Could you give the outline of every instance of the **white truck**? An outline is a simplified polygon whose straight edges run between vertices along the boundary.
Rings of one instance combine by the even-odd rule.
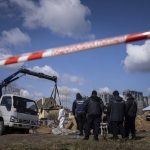
[[[24,68],[21,68],[16,72],[11,75],[0,82],[0,134],[1,136],[5,129],[5,127],[9,127],[19,129],[23,129],[21,130],[27,133],[28,133],[30,128],[38,126],[38,111],[37,106],[34,100],[29,99],[24,97],[11,94],[3,94],[3,90],[2,89],[12,82],[27,74],[27,75],[31,75],[40,78],[42,78],[56,82],[52,93],[51,96],[54,95],[54,100],[56,97],[56,93],[58,93],[57,84],[57,77],[55,76],[50,76],[42,73],[38,73]],[[17,75],[21,73],[21,76],[19,76]]]
[[[37,106],[34,100],[28,99],[20,96],[9,94],[5,94],[7,95],[2,95],[0,99],[0,135],[2,135],[5,130],[3,129],[8,128],[13,128],[18,129],[24,132],[25,133],[29,133],[29,129],[33,128],[38,126],[38,111]]]

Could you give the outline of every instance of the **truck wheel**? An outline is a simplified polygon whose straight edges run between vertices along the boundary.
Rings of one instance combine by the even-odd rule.
[[[4,134],[3,133],[4,127],[4,122],[2,121],[0,121],[0,135]]]

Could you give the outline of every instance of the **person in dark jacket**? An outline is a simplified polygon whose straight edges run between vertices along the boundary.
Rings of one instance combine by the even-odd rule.
[[[113,93],[113,97],[110,102],[108,108],[109,109],[110,119],[109,117],[112,126],[112,130],[113,138],[116,139],[118,138],[118,134],[119,132],[122,136],[123,139],[125,136],[123,124],[124,119],[125,115],[125,103],[123,99],[119,96],[119,92],[118,91],[114,91]]]
[[[85,123],[86,117],[84,109],[84,101],[85,101],[82,97],[80,93],[77,93],[76,95],[76,99],[73,103],[72,110],[73,114],[75,117],[77,125],[77,129],[80,131],[79,135],[82,136],[83,134],[84,127]]]
[[[100,127],[101,117],[103,109],[103,103],[101,99],[97,96],[97,92],[94,90],[93,89],[91,97],[89,97],[85,104],[85,110],[87,117],[87,122],[86,126],[85,135],[84,139],[86,140],[90,139],[89,138],[91,127],[93,128],[94,139],[97,141],[98,139],[99,129]]]
[[[127,95],[126,107],[126,111],[125,124],[125,134],[126,138],[129,138],[129,134],[131,133],[132,139],[135,139],[135,121],[137,110],[137,104],[134,98],[133,97],[129,92]]]

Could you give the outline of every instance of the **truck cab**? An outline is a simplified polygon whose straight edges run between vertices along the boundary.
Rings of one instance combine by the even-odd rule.
[[[0,99],[0,136],[4,131],[5,127],[13,128],[17,129],[21,129],[21,130],[26,132],[27,134],[31,128],[39,126],[38,125],[38,111],[37,106],[34,100],[29,99],[24,97],[11,94],[4,94],[6,95],[2,95]]]

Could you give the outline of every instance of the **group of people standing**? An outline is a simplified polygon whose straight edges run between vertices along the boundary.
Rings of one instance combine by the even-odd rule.
[[[122,138],[129,138],[129,136],[130,132],[133,140],[135,137],[135,121],[137,110],[137,106],[136,102],[133,97],[129,92],[127,95],[127,99],[125,102],[122,97],[119,96],[119,92],[118,91],[114,91],[113,93],[113,97],[109,100],[109,102],[105,107],[101,98],[97,96],[97,91],[93,90],[91,95],[88,99],[82,98],[82,97],[80,93],[76,93],[76,99],[73,103],[72,108],[73,116],[74,114],[77,123],[77,127],[80,132],[79,136],[84,136],[84,140],[88,140],[91,133],[91,129],[93,130],[94,140],[98,141],[98,137],[100,130],[100,124],[102,121],[102,117],[104,114],[108,124],[109,133],[113,134],[113,139],[117,139],[118,138],[118,134],[121,134]]]

